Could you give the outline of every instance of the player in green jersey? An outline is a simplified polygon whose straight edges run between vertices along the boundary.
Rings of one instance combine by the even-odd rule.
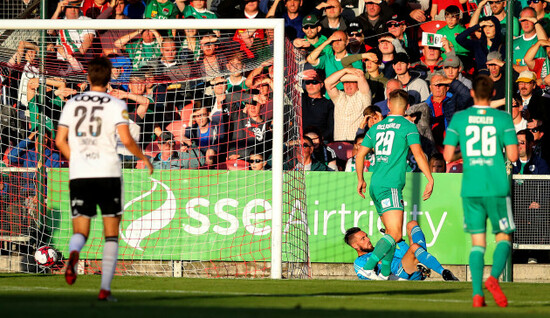
[[[484,256],[486,244],[486,220],[490,219],[493,231],[496,235],[496,247],[493,257],[493,263],[491,274],[484,285],[491,292],[498,306],[507,307],[507,300],[498,283],[498,279],[504,268],[511,249],[511,233],[515,230],[510,203],[510,189],[506,171],[504,149],[510,161],[515,162],[518,158],[518,143],[512,118],[509,114],[490,107],[490,101],[494,94],[494,84],[490,77],[482,74],[474,80],[471,94],[474,100],[474,106],[460,112],[455,113],[448,128],[444,142],[444,157],[446,161],[451,161],[458,143],[460,144],[463,161],[463,172],[462,191],[465,231],[470,233],[472,238],[472,247],[469,260],[472,275],[473,297],[473,307],[486,307],[482,286],[483,282]]]
[[[362,270],[360,274],[371,280],[380,280],[387,279],[391,271],[391,264],[395,251],[395,245],[402,240],[403,216],[403,209],[402,189],[404,188],[407,165],[407,155],[410,148],[421,170],[428,180],[423,196],[424,201],[430,197],[433,189],[434,183],[426,157],[421,148],[418,130],[415,125],[406,119],[404,115],[408,105],[408,93],[401,89],[389,93],[388,106],[390,110],[389,116],[369,129],[357,154],[356,165],[358,180],[357,192],[365,199],[366,183],[363,176],[363,168],[365,156],[372,150],[374,150],[376,164],[372,175],[369,193],[386,229],[386,233],[376,245],[374,251]],[[382,261],[381,275],[377,276],[373,269],[379,261]]]

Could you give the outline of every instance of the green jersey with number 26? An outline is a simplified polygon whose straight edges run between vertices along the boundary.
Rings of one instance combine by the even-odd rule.
[[[514,125],[511,117],[508,113],[485,106],[473,106],[454,115],[447,129],[444,145],[455,146],[460,143],[463,161],[462,197],[506,196],[510,194],[510,188],[506,172],[504,147],[518,143]]]
[[[372,177],[370,187],[381,187],[401,189],[404,187],[407,166],[407,156],[410,144],[420,144],[420,139],[418,131],[415,125],[402,116],[396,115],[390,115],[383,120],[369,129],[366,136],[363,141],[362,145],[374,150],[376,163]]]

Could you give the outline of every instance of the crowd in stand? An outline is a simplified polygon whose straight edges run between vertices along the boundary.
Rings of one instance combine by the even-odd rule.
[[[410,106],[406,116],[418,126],[424,151],[434,172],[462,172],[460,159],[447,165],[440,155],[447,127],[454,113],[472,106],[470,91],[473,78],[478,74],[487,74],[494,80],[496,89],[491,107],[505,109],[506,32],[513,32],[513,66],[514,100],[512,115],[520,143],[520,160],[513,164],[515,174],[548,174],[550,155],[545,128],[550,121],[550,39],[550,4],[542,0],[515,1],[513,26],[506,26],[506,1],[494,0],[405,1],[365,0],[92,0],[60,0],[50,19],[146,19],[285,18],[285,35],[304,59],[305,69],[299,76],[303,81],[301,139],[285,141],[286,148],[299,147],[302,155],[287,162],[284,168],[326,171],[354,171],[354,156],[367,130],[388,115],[387,97],[392,90],[403,89],[409,93]],[[101,30],[50,30],[46,62],[50,71],[45,82],[38,80],[38,45],[32,41],[21,41],[14,55],[4,66],[4,86],[10,89],[3,94],[2,104],[14,106],[29,119],[29,134],[36,128],[39,113],[46,115],[46,127],[54,134],[60,110],[66,100],[84,90],[86,60],[95,55],[109,56],[113,64],[110,94],[127,102],[134,135],[159,168],[217,168],[262,170],[270,168],[273,73],[270,57],[273,46],[273,34],[267,30],[235,30],[232,36],[221,36],[220,31],[174,30]],[[32,142],[5,129],[2,133],[2,149],[9,164],[21,165]],[[126,168],[141,167],[122,148],[120,154]],[[37,102],[38,91],[45,91],[45,101]],[[376,164],[371,156],[364,169],[369,169]],[[410,171],[418,170],[411,155]],[[63,164],[51,159],[51,166]]]

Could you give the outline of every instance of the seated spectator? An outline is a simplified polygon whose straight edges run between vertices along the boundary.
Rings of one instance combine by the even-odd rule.
[[[461,82],[465,86],[469,89],[472,89],[472,81],[464,76],[462,72],[463,70],[463,66],[461,61],[459,57],[453,54],[448,54],[444,60],[442,64],[445,76],[451,80],[457,80]]]
[[[200,57],[196,63],[196,67],[197,77],[202,77],[213,78],[221,75],[226,72],[225,68],[227,61],[224,55],[218,52],[217,52],[219,43],[218,38],[213,34],[207,34],[202,37],[200,41],[201,49],[201,53]]]
[[[167,79],[174,81],[184,81],[190,77],[190,68],[186,62],[177,60],[177,48],[176,43],[173,39],[169,38],[165,38],[162,42],[160,52],[161,50],[161,55],[158,59],[154,60],[149,63],[152,69],[156,71],[156,73]]]
[[[181,0],[177,0],[176,3],[169,0],[150,0],[147,5],[145,9],[144,16],[147,19],[176,19],[180,13],[179,6],[184,2]]]
[[[249,155],[248,159],[250,170],[259,171],[267,170],[266,169],[267,161],[265,161],[263,155],[260,153],[253,153]]]
[[[298,156],[297,161],[298,161],[291,170],[306,171],[332,171],[329,167],[323,163],[318,161],[312,156],[314,147],[311,138],[304,136],[302,145],[303,149],[302,156]]]
[[[9,60],[7,65],[10,70],[10,73],[3,85],[7,87],[11,87],[13,90],[17,89],[16,94],[9,94],[11,98],[5,102],[9,105],[15,105],[22,110],[26,110],[28,106],[27,87],[29,80],[34,78],[38,78],[40,71],[38,67],[38,60],[36,57],[39,50],[38,46],[36,43],[29,41],[20,41],[16,51],[13,56]]]
[[[408,92],[410,100],[410,104],[415,104],[426,100],[429,96],[430,92],[426,81],[421,78],[419,73],[414,72],[410,72],[409,68],[410,64],[409,57],[404,53],[398,53],[395,57],[393,67],[397,76],[396,77],[401,83],[404,90]],[[383,115],[385,110],[381,107],[383,111]]]
[[[196,19],[216,19],[217,17],[215,13],[211,11],[207,10],[207,0],[189,0],[189,4],[187,5],[184,4],[184,1],[178,0],[177,1],[183,16],[186,18],[193,17]],[[182,3],[185,8],[181,9]]]
[[[372,103],[377,103],[384,100],[385,98],[384,94],[386,85],[389,80],[384,75],[380,70],[381,60],[381,53],[377,50],[374,49],[370,51],[362,54],[357,54],[348,56],[342,59],[342,64],[346,67],[350,66],[352,61],[359,59],[363,59],[365,63],[365,76],[371,90],[372,98]]]
[[[109,0],[111,1],[103,0],[84,0],[82,3],[82,11],[85,16],[94,19],[98,18],[100,15],[102,13],[109,8],[115,6],[117,0]]]
[[[348,22],[342,16],[343,10],[339,0],[327,0],[324,2],[320,2],[311,13],[312,14],[318,16],[322,16],[324,10],[324,17],[321,19],[320,24],[322,28],[321,34],[327,37],[327,38],[331,36],[334,31],[342,31],[347,32],[347,26]]]
[[[503,38],[500,30],[501,26],[497,18],[493,16],[481,18],[479,24],[472,25],[468,28],[456,36],[456,42],[472,53],[475,61],[474,68],[478,71],[484,69],[486,65],[488,52],[499,51],[503,57],[505,53],[505,47]],[[479,40],[473,36],[473,33],[480,29],[482,30]]]
[[[436,154],[432,155],[429,161],[429,167],[431,172],[434,173],[446,173],[446,163],[441,153],[434,153]]]
[[[47,32],[52,35],[58,33],[58,60],[68,61],[70,65],[68,72],[79,72],[84,69],[82,65],[88,64],[84,62],[90,59],[93,53],[91,49],[92,47],[92,43],[97,34],[92,30],[63,30],[58,32],[51,30]],[[82,1],[68,0],[63,0],[58,3],[58,5],[52,17],[52,21],[60,18],[63,14],[65,19],[89,19],[89,18],[81,15],[80,5]]]
[[[259,8],[259,4],[260,0],[224,0],[219,3],[216,12],[217,16],[221,18],[246,18],[250,19],[257,18],[265,18],[266,16]]]
[[[530,174],[539,175],[546,174],[550,174],[550,169],[546,161],[539,156],[541,155],[534,154],[533,148],[535,144],[533,135],[530,130],[525,129],[517,132],[518,144],[518,149],[519,159],[513,163],[513,173],[526,175]]]
[[[102,50],[102,55],[107,56],[113,54],[123,54],[122,50],[115,45],[116,40],[128,35],[133,31],[129,30],[115,30],[106,30],[98,31],[99,35],[99,38]],[[101,19],[126,19],[128,18],[125,14],[124,16],[125,0],[112,0],[115,4],[114,6],[110,6],[101,14],[96,18]]]
[[[403,89],[403,86],[400,80],[396,79],[389,79],[386,85],[385,94],[385,99],[379,102],[375,103],[375,106],[379,107],[381,111],[382,117],[383,118],[389,114],[389,108],[387,104],[387,102],[389,98],[389,94],[393,91],[399,89]],[[409,98],[411,98],[411,95],[409,91]]]
[[[131,19],[143,19],[146,7],[147,6],[144,0],[125,0],[127,1],[127,3],[124,10],[124,15]]]
[[[182,160],[180,159],[176,150],[176,143],[173,135],[169,132],[163,132],[160,137],[159,145],[160,151],[152,160],[152,164],[155,169],[182,169]]]
[[[550,111],[547,106],[550,101],[550,99],[541,95],[541,91],[536,89],[536,74],[531,71],[524,71],[519,74],[519,76],[516,81],[518,85],[520,95],[522,99],[522,111],[528,110],[530,118],[546,121],[550,119]]]
[[[505,63],[500,52],[492,51],[487,56],[487,66],[488,74],[494,83],[495,94],[491,102],[491,107],[496,108],[504,108],[505,102],[505,96],[506,86],[504,72],[504,67]],[[514,80],[517,79],[518,75],[514,70],[512,77]],[[517,84],[514,84],[514,87],[517,87]]]
[[[321,27],[318,18],[314,15],[307,15],[302,22],[302,29],[305,35],[303,38],[299,37],[294,39],[293,43],[296,48],[304,49],[305,51],[309,53],[320,45],[327,40],[327,37],[321,34]],[[326,46],[322,54],[330,54],[331,51],[330,46]]]
[[[271,18],[273,17],[280,18],[284,18],[285,22],[285,37],[292,41],[296,38],[303,38],[304,34],[302,30],[302,24],[303,16],[300,12],[302,5],[302,0],[274,0],[273,4],[266,15],[267,18]],[[281,1],[284,2],[284,11],[278,10],[278,6]]]
[[[304,71],[304,81],[306,93],[302,95],[302,129],[309,127],[313,127],[317,128],[325,141],[329,142],[333,141],[334,120],[334,105],[332,101],[325,98],[322,91],[324,83],[318,71],[314,70]]]
[[[308,137],[312,140],[313,144],[313,151],[312,156],[318,161],[323,163],[328,166],[331,170],[338,171],[337,162],[337,154],[333,149],[326,145],[324,141],[320,131],[313,127],[306,127],[304,131],[304,136]]]
[[[112,64],[111,75],[111,80],[109,84],[110,89],[118,89],[126,91],[128,90],[128,85],[130,76],[132,71],[132,67],[130,59],[125,56],[120,55],[116,56],[109,56]]]
[[[468,58],[469,51],[459,44],[456,40],[456,36],[467,29],[460,23],[460,12],[459,7],[454,5],[449,5],[445,10],[445,17],[446,25],[435,32],[442,35],[443,35],[445,40],[448,41],[448,45],[449,49],[454,51],[454,54],[458,56],[461,60],[466,69],[470,68],[471,64],[466,64],[472,59]],[[446,52],[442,54],[442,58],[446,59]]]
[[[393,15],[386,23],[387,28],[389,33],[394,36],[401,46],[405,51],[410,58],[412,62],[417,62],[420,58],[420,50],[418,46],[418,36],[414,33],[418,33],[418,28],[415,24],[407,28],[407,20],[403,17],[399,15]]]
[[[550,78],[549,63],[548,53],[550,53],[550,40],[538,40],[535,44],[528,49],[524,57],[524,61],[526,65],[530,70],[534,71],[537,75],[537,84],[541,86],[548,87],[550,86]],[[546,52],[543,57],[538,57],[541,50]]]
[[[454,6],[458,8],[461,8],[464,1],[456,0],[433,0],[432,3],[430,12],[430,16],[435,20],[443,20],[447,7],[452,6]]]
[[[435,47],[424,45],[421,46],[422,52],[422,56],[419,62],[413,63],[411,66],[412,69],[420,73],[422,78],[429,81],[432,75],[443,68],[443,60],[441,57],[441,51],[439,47]]]
[[[512,102],[513,102],[512,107],[512,117],[516,132],[516,133],[522,130],[527,128],[527,120],[523,117],[521,97],[517,94],[514,94]]]
[[[548,162],[549,158],[548,153],[549,153],[548,138],[545,134],[545,126],[543,121],[539,119],[530,118],[527,125],[527,129],[533,134],[534,144],[533,150],[536,155],[540,156]]]
[[[267,42],[263,30],[247,29],[238,29],[231,43],[223,49],[227,52],[232,52],[241,51],[243,54],[243,62],[247,65],[253,65],[256,63],[261,63],[272,57],[271,48]]]
[[[372,47],[377,47],[376,37],[383,33],[387,32],[386,22],[395,14],[385,1],[381,0],[365,0],[366,10],[360,15],[357,18],[362,27],[363,32],[365,36],[367,44]]]
[[[161,56],[160,47],[163,39],[159,32],[155,30],[137,30],[119,38],[114,42],[114,46],[120,50],[128,54],[128,55],[131,60],[133,70],[137,71],[154,60],[159,58]]]
[[[227,61],[226,68],[230,73],[229,77],[227,79],[227,92],[234,92],[244,90],[248,88],[246,84],[246,78],[247,77],[243,76],[244,65],[241,52],[233,52],[229,57]]]
[[[185,134],[183,138],[183,144],[190,148],[198,149],[206,159],[205,164],[212,165],[216,163],[215,159],[220,153],[220,144],[223,144],[226,135],[224,129],[224,124],[222,121],[222,113],[216,113],[210,121],[210,113],[209,108],[201,104],[193,113],[190,119],[190,122],[185,131]]]
[[[346,50],[351,54],[359,54],[367,52],[368,49],[371,49],[365,43],[365,38],[362,31],[360,24],[356,21],[350,22],[346,31],[348,38],[348,44]]]
[[[327,92],[334,104],[334,132],[333,137],[335,141],[353,141],[355,137],[357,129],[363,119],[363,111],[367,106],[371,105],[371,94],[370,89],[363,72],[359,69],[351,68],[346,68],[334,73],[325,80],[325,84]],[[340,91],[336,88],[338,83],[343,83],[344,91]]]
[[[371,105],[364,109],[363,114],[364,118],[358,129],[356,133],[356,135],[365,135],[368,130],[371,127],[375,124],[379,122],[384,118],[379,107],[377,106]]]
[[[355,172],[356,170],[356,156],[359,149],[360,148],[365,136],[364,134],[360,134],[362,135],[357,135],[355,139],[354,144],[352,151],[352,157],[348,159],[346,163],[345,170],[347,172]],[[369,152],[369,153],[365,159],[364,167],[363,171],[368,172],[371,166],[371,164],[374,164],[375,157],[373,152]]]
[[[494,1],[485,0],[481,0],[472,15],[470,21],[470,25],[477,24],[482,13],[490,13],[500,21],[502,35],[506,37],[506,32],[507,28],[506,25],[507,21],[506,16],[506,7],[507,1],[500,0]],[[513,36],[516,37],[520,34],[520,25],[518,20],[514,15],[513,20]],[[515,14],[518,14],[515,8]]]

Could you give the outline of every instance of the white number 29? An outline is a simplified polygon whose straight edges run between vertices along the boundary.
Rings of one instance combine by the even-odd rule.
[[[391,153],[395,134],[395,132],[390,130],[385,132],[380,132],[376,134],[376,142],[375,153],[378,155],[388,155],[388,157]]]

